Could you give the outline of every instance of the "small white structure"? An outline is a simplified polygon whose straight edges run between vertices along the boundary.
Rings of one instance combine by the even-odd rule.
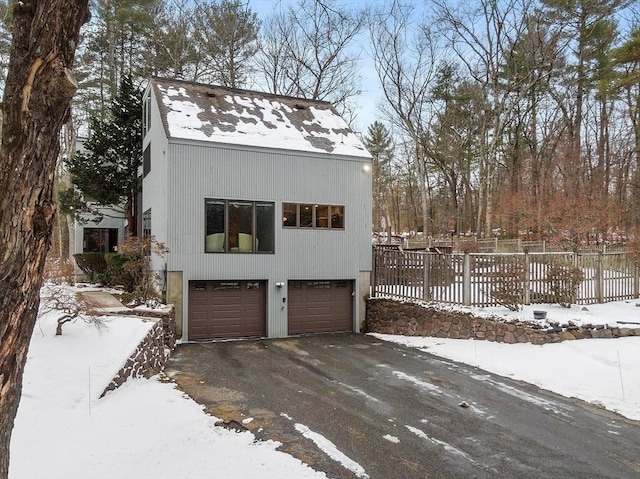
[[[282,337],[294,334],[333,331],[359,331],[364,317],[364,297],[369,293],[371,265],[371,155],[329,103],[172,80],[151,79],[144,98],[144,152],[142,202],[144,229],[169,248],[168,257],[154,259],[154,269],[166,272],[167,300],[175,304],[178,330],[184,340],[232,337]]]

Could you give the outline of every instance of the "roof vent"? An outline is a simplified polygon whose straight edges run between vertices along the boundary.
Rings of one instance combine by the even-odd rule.
[[[212,92],[208,91],[207,93],[206,91],[206,96],[211,98],[215,98],[216,96],[216,94]]]
[[[306,108],[306,106],[302,104],[298,103],[295,103],[294,106],[296,109],[303,110],[307,109]]]

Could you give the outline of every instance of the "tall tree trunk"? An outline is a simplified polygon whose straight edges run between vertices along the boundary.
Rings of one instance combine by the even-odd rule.
[[[416,150],[416,160],[419,178],[418,185],[420,196],[421,212],[422,230],[425,238],[427,238],[429,233],[429,200],[427,182],[428,181],[424,156],[418,147]]]
[[[89,19],[88,0],[23,0],[15,3],[12,48],[2,106],[3,121],[0,154],[0,219],[0,479],[8,478],[10,439],[21,393],[22,377],[28,348],[38,309],[43,267],[55,214],[53,194],[54,172],[59,149],[58,136],[62,125],[70,114],[70,101],[77,87],[71,72],[80,26]]]

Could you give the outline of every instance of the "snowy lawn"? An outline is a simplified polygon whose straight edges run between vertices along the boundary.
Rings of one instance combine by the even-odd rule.
[[[174,388],[172,384],[161,382],[159,378],[130,380],[120,388],[98,400],[99,395],[152,325],[137,318],[117,317],[109,319],[108,330],[101,333],[92,326],[81,321],[65,325],[62,336],[55,337],[55,318],[48,314],[36,326],[31,343],[24,375],[23,393],[13,434],[11,449],[10,479],[161,478],[326,478],[325,473],[318,473],[291,456],[276,450],[278,443],[271,441],[257,442],[250,432],[236,432],[215,426],[216,418],[205,414],[202,407]]]
[[[527,382],[568,397],[574,397],[597,404],[635,420],[640,420],[640,336],[612,339],[585,339],[538,346],[526,343],[514,345],[469,339],[465,340],[414,337],[374,334],[379,338],[417,348],[436,355],[478,367],[487,371]],[[586,324],[602,324],[619,327],[640,327],[640,300],[633,300],[590,305],[584,308],[574,305],[570,308],[564,308],[558,305],[544,305],[526,306],[523,310],[513,313],[503,308],[465,309],[514,319],[532,320],[534,309],[547,311],[547,322]]]
[[[475,311],[479,311],[511,319],[515,319],[542,324],[548,324],[553,323],[566,324],[570,322],[578,326],[587,324],[596,325],[603,324],[610,327],[631,328],[640,328],[640,299],[597,304],[583,305],[573,305],[569,309],[556,304],[538,304],[522,306],[518,312],[509,311],[506,307],[476,308],[470,308]],[[542,310],[547,312],[547,317],[545,321],[537,321],[532,318],[534,310]]]
[[[278,444],[272,441],[256,442],[251,432],[236,432],[214,426],[217,419],[205,414],[202,407],[159,378],[130,380],[124,386],[99,400],[98,396],[151,326],[139,318],[113,317],[109,319],[108,330],[101,332],[81,321],[65,325],[62,336],[55,337],[55,318],[48,314],[38,322],[32,339],[24,376],[23,393],[12,439],[10,479],[51,478],[167,478],[171,477],[210,478],[319,478],[327,475],[315,471],[291,456],[277,451]],[[640,337],[600,340],[580,340],[542,346],[523,344],[508,345],[478,341],[377,335],[384,339],[426,349],[430,353],[468,363],[499,374],[527,381],[561,394],[601,404],[630,418],[640,419]],[[640,310],[632,301],[589,306],[587,312],[575,307],[569,310],[546,304],[550,320],[578,320],[595,324],[639,320]],[[504,315],[507,311],[497,309],[491,313]],[[518,313],[529,319],[531,311]]]

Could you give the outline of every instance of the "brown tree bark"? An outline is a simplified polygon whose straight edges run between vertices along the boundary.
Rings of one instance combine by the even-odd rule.
[[[0,479],[8,478],[10,439],[21,393],[23,370],[39,304],[39,290],[55,212],[53,193],[54,172],[59,149],[59,132],[70,113],[70,101],[78,87],[71,72],[81,25],[89,19],[88,0],[23,0],[15,3],[12,47],[2,106],[3,123],[0,151],[0,274]]]

